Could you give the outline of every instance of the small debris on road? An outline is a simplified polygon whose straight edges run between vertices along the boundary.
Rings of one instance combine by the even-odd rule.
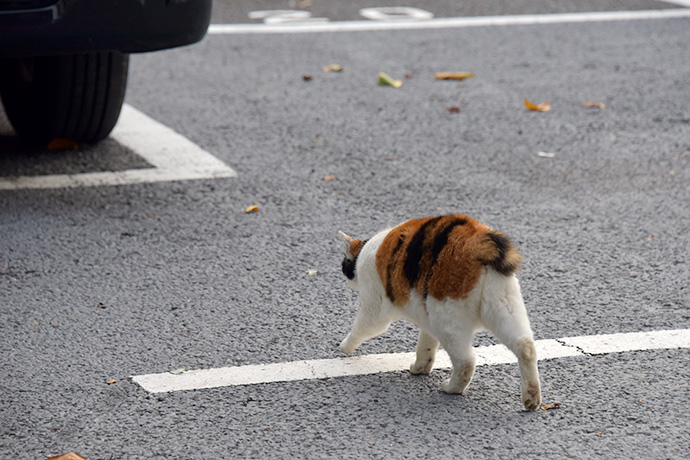
[[[476,76],[470,72],[439,72],[435,74],[435,80],[464,80]]]
[[[550,101],[546,101],[542,103],[538,104],[533,103],[527,99],[525,99],[524,103],[527,108],[528,109],[532,111],[548,112],[550,110],[551,106]]]
[[[552,404],[548,404],[541,407],[541,410],[545,411],[548,410],[555,409],[559,409],[561,405],[560,403],[550,403]]]
[[[582,104],[583,109],[584,108],[595,108],[602,109],[602,110],[606,108],[606,106],[603,102],[595,101],[592,101]]]
[[[398,88],[402,86],[402,81],[400,80],[395,80],[390,76],[384,72],[379,72],[378,77],[378,85],[381,86],[391,86],[395,88]]]

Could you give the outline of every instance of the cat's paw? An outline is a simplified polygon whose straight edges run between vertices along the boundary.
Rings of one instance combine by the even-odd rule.
[[[540,389],[538,385],[529,385],[522,395],[523,404],[526,410],[531,411],[535,411],[540,407],[541,403],[541,393]]]
[[[446,379],[441,385],[441,390],[446,393],[449,394],[462,394],[464,388],[459,387],[458,385],[451,382],[451,379]]]
[[[427,359],[429,360],[419,362],[419,361],[414,362],[410,367],[410,372],[414,375],[429,374],[432,368],[434,363],[433,359]]]
[[[346,338],[341,342],[340,347],[339,347],[342,353],[347,354],[351,354],[355,351],[356,347],[357,346],[354,346],[349,343],[348,338]]]

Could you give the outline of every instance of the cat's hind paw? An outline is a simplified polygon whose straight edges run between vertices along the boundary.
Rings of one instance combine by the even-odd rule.
[[[464,388],[461,387],[451,382],[451,379],[446,379],[441,385],[441,390],[446,393],[449,394],[462,394]]]
[[[522,398],[525,409],[529,411],[535,411],[540,407],[541,403],[541,393],[539,385],[530,385],[523,393]]]

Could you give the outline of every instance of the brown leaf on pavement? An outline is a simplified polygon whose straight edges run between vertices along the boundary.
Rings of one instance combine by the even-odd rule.
[[[597,101],[592,101],[582,104],[583,109],[584,108],[597,108],[602,109],[602,110],[606,108],[606,106],[603,102]]]
[[[63,138],[55,138],[49,142],[47,146],[47,151],[74,151],[79,149],[79,144],[75,141],[71,139]]]
[[[64,454],[48,458],[47,460],[86,460],[85,458],[74,452]]]
[[[330,64],[332,65],[327,65],[323,67],[323,71],[326,72],[340,72],[344,70],[344,69],[341,65],[335,64]]]
[[[533,103],[527,99],[525,99],[524,103],[528,110],[535,111],[545,112],[549,111],[551,107],[550,101],[546,101],[542,103],[538,104]]]
[[[463,80],[474,77],[474,74],[470,72],[439,72],[435,74],[435,80]]]
[[[560,403],[550,403],[552,404],[548,404],[541,407],[541,410],[545,410],[556,409],[560,408]]]

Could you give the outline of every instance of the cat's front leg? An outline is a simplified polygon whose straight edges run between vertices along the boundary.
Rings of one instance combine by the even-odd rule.
[[[352,354],[356,349],[363,341],[356,341],[353,337],[351,332],[341,343],[339,349],[345,354]]]
[[[437,349],[439,342],[436,337],[420,329],[418,341],[416,348],[416,359],[410,368],[410,372],[415,375],[424,374],[429,374],[433,366]]]
[[[363,301],[355,318],[351,332],[348,335],[340,344],[340,350],[346,354],[350,354],[354,352],[357,347],[366,340],[378,336],[387,330],[392,322],[398,318],[400,314],[392,310],[386,309],[381,307],[380,303],[369,302]]]

